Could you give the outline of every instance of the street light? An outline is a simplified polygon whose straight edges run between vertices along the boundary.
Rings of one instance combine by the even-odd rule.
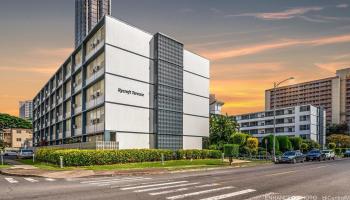
[[[278,86],[287,81],[294,79],[294,77],[290,77],[282,81],[278,82],[274,82],[274,87],[273,91],[274,95],[273,102],[273,115],[274,113],[273,118],[274,116],[273,125],[273,161],[276,162],[276,151],[275,147],[276,141],[276,90],[278,87]]]

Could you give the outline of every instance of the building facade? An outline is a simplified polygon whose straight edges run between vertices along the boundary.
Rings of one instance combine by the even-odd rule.
[[[210,94],[209,99],[209,105],[210,103],[209,109],[210,114],[221,115],[222,106],[224,105],[224,102],[220,101],[216,98],[215,94]]]
[[[95,27],[34,98],[34,123],[34,145],[50,145],[66,143],[97,141],[118,141],[120,149],[137,148],[187,149],[200,149],[202,145],[202,137],[209,136],[209,60],[184,49],[184,45],[172,38],[161,33],[151,34],[106,15]]]
[[[321,146],[325,146],[326,132],[326,113],[324,109],[320,108],[310,105],[303,105],[305,106],[300,106],[281,108],[276,110],[275,114],[276,118],[275,125],[275,131],[276,135],[295,136],[299,136],[305,139],[310,139],[319,142]],[[266,111],[258,112],[239,115],[234,117],[239,125],[240,127],[240,131],[246,133],[250,134],[255,137],[259,138],[260,140],[264,137],[274,133],[274,110],[268,110]]]
[[[19,117],[23,119],[30,120],[32,120],[33,116],[33,102],[32,100],[29,100],[25,101],[20,101],[19,104]]]
[[[311,104],[315,106],[326,108],[327,123],[335,123],[333,124],[348,123],[350,126],[350,68],[345,69],[337,70],[335,78],[333,77],[307,82],[277,88],[275,95],[273,89],[265,90],[265,109],[272,109],[276,104],[276,108],[281,108],[291,106],[304,105]]]
[[[83,40],[92,29],[104,15],[111,15],[111,0],[75,0],[75,46],[77,47]]]
[[[25,148],[32,147],[32,143],[33,139],[32,129],[17,129],[13,128],[15,129],[4,129],[3,136],[3,140],[5,144],[6,147],[15,148]]]

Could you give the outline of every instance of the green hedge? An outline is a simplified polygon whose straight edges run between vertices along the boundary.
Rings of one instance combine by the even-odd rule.
[[[36,151],[36,160],[57,164],[59,164],[60,156],[63,156],[65,166],[78,166],[101,165],[115,164],[126,163],[145,162],[160,161],[162,152],[164,155],[164,160],[194,159],[221,158],[221,151],[215,150],[180,150],[174,151],[170,150],[148,149],[139,149],[117,150],[96,150],[56,149],[47,149],[43,148]]]

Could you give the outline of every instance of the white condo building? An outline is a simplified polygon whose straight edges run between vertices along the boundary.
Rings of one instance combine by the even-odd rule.
[[[325,145],[326,125],[326,113],[324,109],[309,105],[299,106],[282,108],[276,109],[276,114],[275,129],[276,135],[299,136],[305,139],[311,139],[318,142],[323,146]],[[260,140],[264,137],[274,133],[274,110],[269,110],[267,111],[257,112],[244,114],[240,115],[234,117],[240,127],[240,131],[246,133],[250,134]]]
[[[86,37],[33,99],[34,109],[33,114],[34,142],[35,146],[94,141],[118,141],[120,149],[137,148],[186,149],[202,149],[202,137],[209,136],[209,72],[210,64],[208,60],[185,49],[183,44],[170,37],[160,33],[152,34],[146,32],[110,16],[105,16],[89,33]]]

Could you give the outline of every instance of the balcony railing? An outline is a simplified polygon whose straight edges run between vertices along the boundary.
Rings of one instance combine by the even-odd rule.
[[[74,130],[74,134],[75,136],[79,136],[82,135],[82,128],[75,128]]]
[[[66,138],[71,137],[71,131],[70,130],[66,130],[65,132],[65,136]]]
[[[79,107],[74,108],[74,114],[80,113],[82,110],[82,106],[77,106]]]
[[[89,102],[86,103],[86,108],[89,109],[98,105],[102,104],[104,101],[104,96],[99,96],[99,97],[89,101]],[[101,95],[103,95],[102,93]]]
[[[86,130],[87,134],[95,133],[99,132],[104,131],[104,123],[99,123],[97,124],[86,126]]]
[[[74,71],[78,71],[76,70],[80,69],[81,65],[82,67],[82,62],[79,63],[74,66]]]
[[[53,118],[51,120],[51,125],[55,124],[56,120],[57,119]]]
[[[70,92],[66,92],[65,97],[65,99],[69,98],[71,96],[71,92],[69,91]]]
[[[86,85],[87,85],[95,80],[104,74],[104,67],[101,67],[98,71],[92,74],[91,77],[87,78],[86,81]]]
[[[57,101],[57,105],[58,104],[62,103],[63,100],[62,97],[59,97]]]
[[[63,119],[63,115],[59,115],[58,117],[58,121],[62,121]]]
[[[75,92],[79,91],[82,87],[82,83],[79,84],[78,84],[74,87],[73,91]]]
[[[66,119],[70,117],[71,116],[71,112],[66,112],[65,117]]]
[[[70,71],[66,73],[68,74],[65,75],[65,79],[68,79],[70,77],[71,73]]]
[[[58,139],[62,139],[63,137],[63,135],[61,131],[59,131],[58,134]]]

